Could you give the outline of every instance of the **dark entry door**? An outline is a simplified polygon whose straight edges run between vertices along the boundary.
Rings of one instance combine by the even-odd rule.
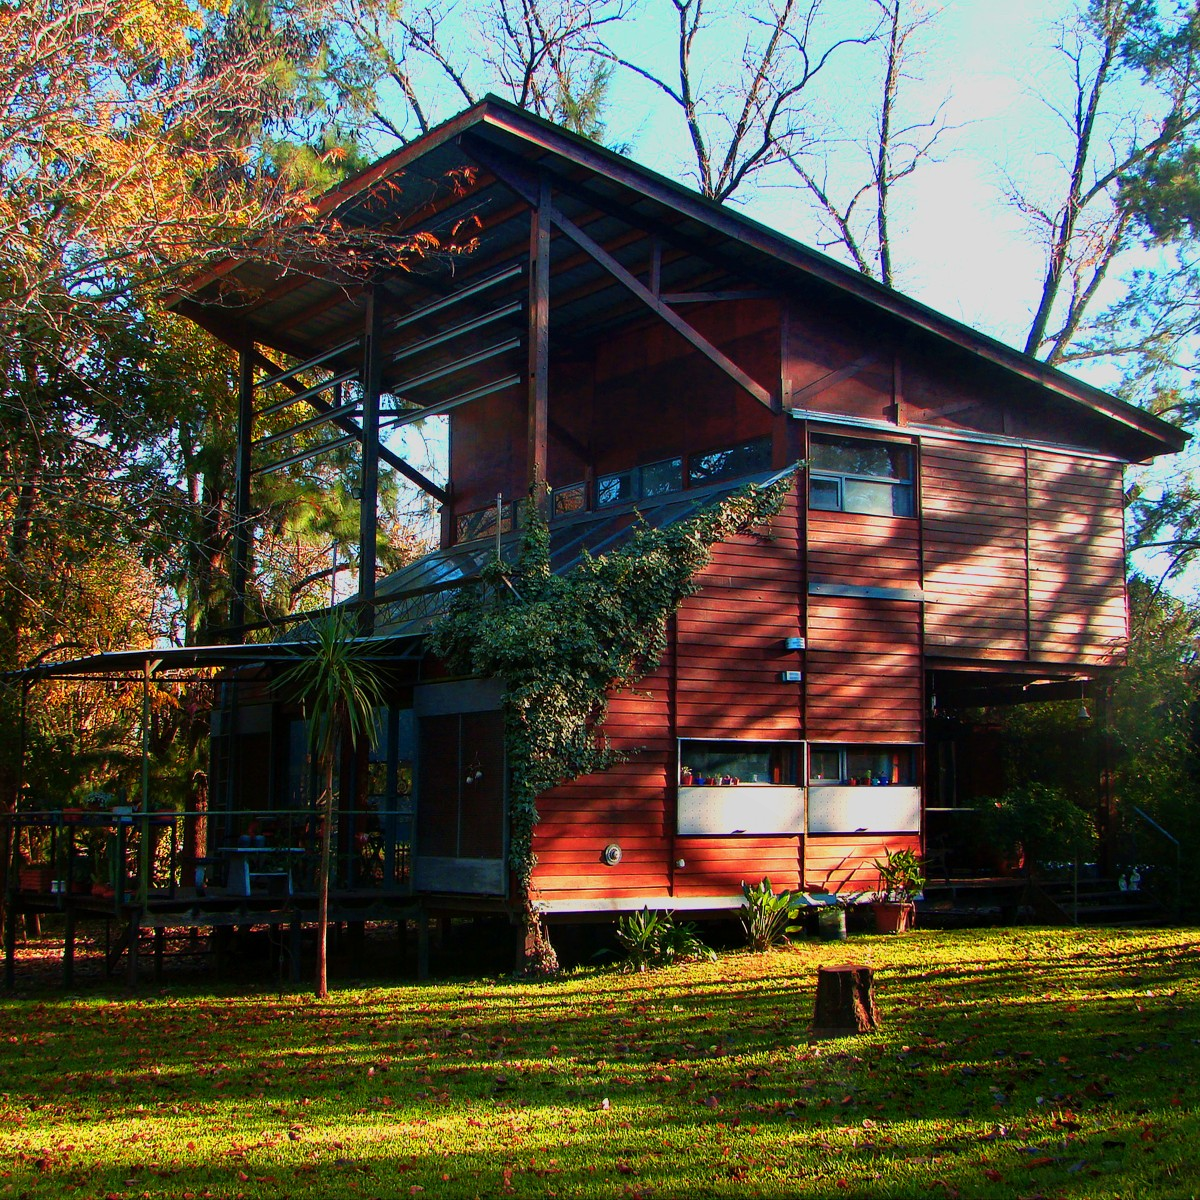
[[[416,850],[414,873],[417,890],[496,895],[505,894],[504,782],[503,717],[497,710],[429,715],[421,717]]]

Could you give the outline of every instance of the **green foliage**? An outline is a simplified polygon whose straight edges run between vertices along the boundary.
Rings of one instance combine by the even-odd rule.
[[[794,893],[786,890],[776,894],[768,877],[764,877],[758,884],[752,885],[742,882],[743,902],[740,917],[750,950],[761,953],[786,943],[790,934],[802,932],[803,926],[794,924],[799,912]]]
[[[888,849],[883,860],[876,859],[872,864],[879,873],[880,886],[875,895],[876,901],[896,903],[911,903],[917,894],[923,890],[926,882],[923,865],[919,856],[912,849],[902,849],[894,852]]]
[[[624,951],[626,964],[637,971],[644,971],[653,966],[662,966],[705,958],[716,961],[716,954],[703,943],[694,924],[685,922],[677,925],[670,911],[650,911],[645,907],[641,911],[622,915],[616,923],[615,938]]]
[[[530,892],[534,862],[532,848],[537,796],[566,780],[608,768],[620,756],[596,735],[607,713],[609,693],[656,669],[665,648],[668,616],[697,588],[695,576],[709,563],[712,545],[762,524],[778,513],[793,482],[791,473],[767,487],[748,486],[690,518],[660,530],[641,524],[622,548],[602,556],[585,555],[568,573],[551,573],[549,528],[535,505],[527,505],[521,550],[515,565],[494,558],[483,570],[483,589],[461,591],[429,634],[429,648],[458,672],[505,681],[505,736],[510,775],[510,864],[525,897],[529,925],[540,927]]]
[[[341,611],[335,611],[314,626],[312,639],[297,653],[302,656],[279,677],[278,685],[283,694],[293,696],[303,703],[308,724],[309,747],[314,756],[323,759],[332,753],[343,732],[351,745],[373,740],[377,732],[372,710],[383,705],[382,687],[378,671],[369,658],[369,648],[356,638],[351,622]]]
[[[990,842],[1002,852],[1015,857],[1023,850],[1027,866],[1086,858],[1096,849],[1096,830],[1094,822],[1083,809],[1060,790],[1037,782],[1027,782],[1011,788],[995,801],[981,809],[984,831]]]

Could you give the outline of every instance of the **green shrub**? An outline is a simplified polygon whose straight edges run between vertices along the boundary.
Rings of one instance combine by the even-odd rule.
[[[794,923],[799,911],[793,892],[785,891],[775,894],[769,878],[765,876],[759,884],[753,885],[742,882],[743,902],[741,912],[741,919],[750,949],[761,952],[786,943],[790,934],[801,932],[803,927]]]
[[[1094,820],[1060,789],[1035,782],[1029,782],[1010,789],[994,802],[985,802],[981,809],[982,831],[990,843],[1003,855],[1016,859],[1023,852],[1026,865],[1087,858],[1096,848],[1097,835]]]
[[[675,924],[672,914],[666,911],[650,911],[644,908],[638,912],[626,914],[619,918],[616,925],[616,940],[625,953],[626,966],[643,972],[651,966],[661,966],[703,958],[716,959],[715,953],[703,944],[694,923]]]
[[[922,863],[918,855],[911,849],[902,849],[894,852],[885,849],[886,859],[872,862],[880,877],[880,888],[874,895],[877,902],[910,903],[923,889],[926,882]]]

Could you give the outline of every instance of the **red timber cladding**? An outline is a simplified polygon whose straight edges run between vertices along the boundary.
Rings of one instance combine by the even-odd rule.
[[[916,519],[815,510],[808,511],[808,575],[811,582],[864,586],[918,589],[921,585],[920,530]]]
[[[772,522],[769,538],[744,534],[716,547],[709,567],[700,575],[701,591],[684,602],[676,618],[676,729],[680,738],[771,740],[800,739],[800,685],[781,682],[781,671],[799,666],[795,656],[782,650],[783,639],[798,634],[801,623],[797,493],[794,487],[781,513]],[[676,837],[672,857],[685,859],[686,867],[674,872],[675,896],[738,895],[742,881],[757,881],[767,874],[777,887],[798,887],[802,838],[795,836],[733,837]]]
[[[1127,633],[1124,575],[1123,485],[1121,464],[1044,451],[1028,451],[1028,459],[1031,658],[1102,664],[1122,659]]]
[[[921,853],[920,838],[915,834],[836,834],[832,835],[811,835],[807,840],[804,870],[804,889],[837,892],[847,895],[858,892],[878,890],[879,873],[870,865],[876,860],[885,858],[887,852],[908,849]]]
[[[809,742],[885,742],[918,743],[922,740],[922,701],[921,605],[915,601],[861,597],[810,595],[809,600],[805,692],[805,720]]]
[[[836,742],[890,741],[917,742],[921,740],[922,673],[921,668],[920,604],[916,600],[811,594],[808,599],[805,670],[805,724],[809,741]],[[916,519],[808,511],[808,573],[810,583],[861,588],[920,588],[920,535]]]
[[[891,420],[895,401],[893,351],[881,343],[879,332],[858,320],[844,320],[825,306],[793,300],[789,306],[784,371],[789,387],[788,405],[801,409],[878,420]]]
[[[929,653],[951,651],[960,656],[1011,660],[1027,658],[1026,567],[1026,508],[1025,451],[1018,447],[983,446],[926,440],[922,445],[920,464],[921,504],[924,540],[925,639]]]
[[[609,898],[669,896],[673,812],[667,809],[668,783],[673,783],[675,748],[670,732],[669,694],[672,665],[669,650],[660,669],[628,690],[612,696],[604,731],[614,749],[630,752],[630,759],[596,775],[585,776],[547,792],[537,800],[541,820],[535,827],[533,849],[538,859],[534,880],[542,900],[585,900]],[[605,846],[614,841],[622,847],[622,861],[614,867],[605,866],[600,859]]]

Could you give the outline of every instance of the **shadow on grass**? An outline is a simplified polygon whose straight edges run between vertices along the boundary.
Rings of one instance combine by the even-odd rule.
[[[807,1036],[816,965],[846,957],[847,947],[806,946],[772,956],[728,955],[715,964],[639,975],[591,971],[541,984],[516,981],[457,981],[335,993],[325,1004],[300,995],[183,989],[144,999],[38,997],[0,1009],[0,1143],[14,1191],[49,1196],[74,1186],[99,1195],[399,1195],[414,1187],[443,1195],[803,1195],[1187,1195],[1199,1184],[1187,1141],[1199,1133],[1190,1085],[1200,1067],[1192,933],[1133,935],[1024,930],[1017,934],[862,939],[850,949],[874,963],[884,1026],[877,1034],[810,1046]]]

